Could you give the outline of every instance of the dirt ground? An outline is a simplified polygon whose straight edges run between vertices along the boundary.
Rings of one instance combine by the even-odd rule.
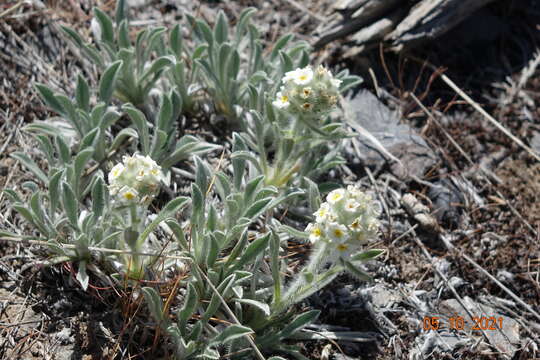
[[[368,266],[376,281],[367,284],[344,276],[306,301],[304,306],[322,310],[321,318],[308,329],[325,333],[322,339],[302,343],[305,356],[314,359],[540,359],[540,163],[537,159],[456,93],[440,75],[444,74],[492,116],[497,123],[540,154],[540,49],[540,10],[533,0],[511,2],[495,1],[444,38],[403,55],[376,51],[346,59],[347,40],[336,41],[315,52],[312,57],[335,68],[347,67],[364,78],[362,89],[379,95],[377,101],[423,142],[424,159],[408,141],[400,142],[390,151],[408,167],[405,173],[396,164],[351,145],[347,164],[330,175],[373,188],[385,207],[380,246],[388,250],[386,257]],[[164,359],[164,339],[159,337],[136,296],[128,289],[116,289],[104,285],[95,277],[88,292],[82,292],[75,279],[75,264],[46,265],[47,251],[37,246],[0,241],[0,359]],[[90,8],[95,5],[112,12],[115,1],[46,1],[44,7],[22,5],[0,19],[0,187],[24,191],[20,185],[33,179],[9,154],[20,150],[36,156],[35,143],[20,128],[36,119],[44,119],[51,115],[36,96],[31,83],[43,81],[67,92],[73,92],[73,80],[83,65],[58,31],[60,24],[72,26],[89,38]],[[237,2],[152,0],[134,2],[132,18],[141,24],[172,25],[187,11],[212,21],[219,8],[234,20],[246,5],[260,8],[254,19],[269,42],[290,31],[310,43],[333,2],[325,0],[260,2],[243,0]],[[33,231],[10,208],[5,196],[0,193],[0,228],[25,233]],[[475,329],[473,318],[463,330],[451,329],[451,317],[493,317],[504,325],[499,330]],[[438,316],[441,324],[439,331],[425,330],[425,320]],[[492,28],[475,31],[474,24],[489,17]],[[9,0],[0,4],[0,15],[21,2]],[[342,100],[353,105],[364,98],[361,92]],[[96,82],[94,69],[83,69]]]

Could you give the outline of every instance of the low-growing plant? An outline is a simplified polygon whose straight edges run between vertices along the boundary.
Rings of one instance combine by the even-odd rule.
[[[163,302],[158,286],[141,289],[157,326],[171,338],[178,359],[261,358],[263,354],[287,354],[303,359],[298,347],[287,342],[318,317],[319,311],[301,311],[295,306],[345,272],[363,280],[369,278],[358,265],[379,256],[383,250],[369,249],[370,241],[378,236],[380,210],[372,199],[355,187],[331,191],[322,205],[316,178],[341,163],[339,142],[348,135],[340,122],[332,117],[341,93],[361,81],[344,70],[334,77],[327,68],[309,66],[308,44],[293,42],[292,34],[280,38],[265,58],[259,32],[250,21],[255,9],[242,11],[233,33],[224,14],[220,13],[213,28],[201,20],[187,15],[187,26],[176,25],[164,40],[165,28],[143,29],[132,44],[129,35],[126,2],[118,1],[115,22],[99,9],[94,10],[96,44],[87,43],[71,29],[63,28],[77,46],[102,71],[97,91],[79,74],[74,98],[55,92],[44,85],[35,86],[45,103],[60,116],[34,123],[24,128],[35,136],[48,167],[45,171],[25,153],[12,154],[40,180],[23,185],[32,192],[28,202],[15,190],[6,190],[15,210],[35,228],[35,233],[26,237],[2,231],[1,236],[46,240],[55,262],[78,261],[77,278],[85,290],[89,284],[88,269],[108,275],[113,282],[127,279],[136,290],[138,281],[159,276],[151,269],[161,256],[176,256],[184,259],[183,269],[185,294],[176,311],[170,311],[172,297]],[[229,167],[214,169],[201,156],[219,147],[188,135],[180,136],[179,118],[199,111],[206,100],[239,131],[232,134],[230,159],[222,159]],[[293,240],[312,243],[312,252],[292,282],[285,278],[288,269],[287,242]],[[304,232],[286,225],[273,215],[299,203],[317,211]],[[169,171],[182,160],[193,159],[194,171],[189,196],[176,196]],[[155,200],[164,188],[171,200],[159,209]],[[166,265],[177,270],[179,263],[169,261]],[[183,30],[194,36],[186,39]]]

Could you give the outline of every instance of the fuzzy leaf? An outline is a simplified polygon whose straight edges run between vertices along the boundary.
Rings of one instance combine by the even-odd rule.
[[[148,304],[149,309],[153,316],[157,321],[161,323],[164,319],[163,308],[163,304],[162,300],[160,296],[154,288],[148,287],[143,287],[142,289],[145,299]]]
[[[99,99],[105,103],[109,103],[115,89],[115,86],[119,71],[123,63],[121,60],[120,60],[111,64],[105,71],[102,76],[100,80],[99,87]]]
[[[108,15],[99,9],[100,8],[94,7],[94,14],[99,24],[101,31],[101,41],[104,41],[112,45],[114,42],[114,32],[113,25],[112,21]]]
[[[254,332],[251,328],[235,324],[229,326],[216,336],[210,340],[209,345],[212,346],[218,344],[225,344],[234,340],[241,337],[254,333]]]
[[[360,261],[362,262],[371,260],[376,258],[383,254],[386,251],[383,249],[371,249],[364,252],[360,253],[359,253],[351,257],[351,261]]]
[[[11,154],[11,158],[12,157],[19,161],[29,170],[40,180],[45,184],[49,183],[48,182],[48,178],[46,175],[38,166],[29,156],[22,152],[15,152]]]
[[[74,228],[78,229],[77,219],[78,221],[78,203],[74,192],[70,185],[66,182],[62,182],[62,200],[65,212],[70,223]]]

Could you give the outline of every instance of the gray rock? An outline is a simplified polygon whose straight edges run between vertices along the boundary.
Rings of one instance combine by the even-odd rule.
[[[487,337],[491,345],[496,348],[502,353],[512,358],[517,349],[515,345],[520,344],[519,323],[511,318],[500,314],[492,307],[476,302],[469,297],[463,297],[463,303],[473,317],[482,318],[489,318],[493,317],[497,320],[495,324],[492,324],[495,329],[487,329],[483,331]],[[464,331],[471,332],[476,323],[470,319],[468,314],[464,307],[462,307],[456,299],[450,299],[441,302],[439,305],[439,312],[449,317],[462,317],[465,322]],[[502,328],[499,328],[499,318],[502,318]],[[489,325],[490,323],[485,324],[480,324],[480,326]]]
[[[425,172],[435,164],[435,155],[422,138],[408,125],[400,122],[400,118],[396,112],[391,110],[374,95],[365,89],[349,100],[346,106],[354,121],[374,136],[388,152],[400,160],[401,164],[394,161],[390,163],[391,170],[398,177],[404,179],[410,176],[422,177]],[[361,161],[366,165],[375,167],[383,165],[390,159],[375,146],[372,141],[363,136],[359,136]]]

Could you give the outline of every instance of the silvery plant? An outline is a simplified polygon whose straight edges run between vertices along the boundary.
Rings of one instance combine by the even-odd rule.
[[[319,311],[300,311],[298,304],[345,272],[363,280],[369,278],[360,265],[381,255],[383,251],[370,248],[378,236],[380,208],[375,200],[355,186],[332,190],[322,203],[316,178],[342,162],[338,152],[341,140],[349,135],[335,116],[341,93],[361,81],[344,71],[335,75],[322,65],[310,65],[307,44],[294,42],[290,34],[279,39],[265,59],[258,29],[249,21],[255,10],[243,10],[233,30],[221,12],[213,28],[201,19],[190,17],[172,29],[148,28],[139,32],[134,41],[130,38],[127,2],[119,0],[114,21],[97,8],[93,23],[94,43],[88,43],[72,29],[63,28],[80,52],[98,67],[100,81],[94,86],[80,74],[77,79],[73,96],[57,92],[40,83],[35,87],[44,102],[57,116],[28,125],[25,130],[33,136],[47,165],[43,168],[26,153],[12,154],[35,176],[35,181],[22,184],[29,197],[14,190],[4,190],[18,213],[34,228],[32,233],[24,236],[3,231],[0,236],[45,241],[52,256],[48,263],[77,262],[76,278],[86,291],[91,275],[132,287],[134,293],[143,296],[160,332],[167,335],[177,359],[264,358],[265,354],[304,358],[290,340],[298,337],[304,327],[318,318]],[[209,104],[230,123],[231,146],[211,144],[183,132],[180,119],[184,116],[203,116]],[[153,267],[163,257],[165,266],[184,275],[182,296],[163,295],[158,286],[140,288],[140,281],[164,276]],[[294,238],[312,249],[293,281],[288,280],[287,242]],[[306,228],[296,229],[286,225],[286,218],[273,215],[299,203],[315,211]],[[184,166],[192,169],[189,195],[175,195],[173,169]],[[208,158],[210,152],[220,148],[223,154],[218,166]]]

